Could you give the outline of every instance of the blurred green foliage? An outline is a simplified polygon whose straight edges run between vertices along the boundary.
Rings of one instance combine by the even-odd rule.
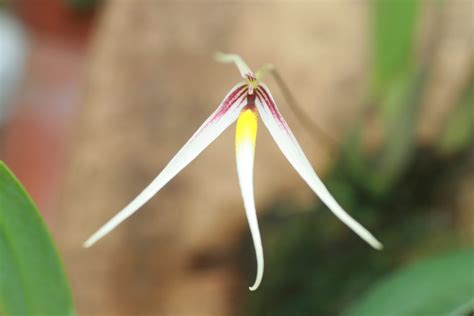
[[[379,124],[383,138],[383,145],[371,152],[364,151],[362,146],[363,140],[363,125],[367,123],[363,119],[349,137],[343,149],[343,159],[348,159],[347,165],[359,179],[361,183],[365,183],[370,191],[383,195],[389,191],[396,183],[414,152],[414,137],[426,79],[427,65],[418,61],[414,58],[414,50],[419,7],[419,0],[372,0],[373,60],[372,70],[373,74],[369,102]],[[351,155],[357,153],[356,158]]]
[[[32,315],[65,316],[74,314],[71,295],[61,263],[45,224],[35,206],[21,185],[4,163],[0,161],[0,311],[0,315],[7,316]]]
[[[467,249],[454,252],[419,262],[394,274],[370,291],[366,298],[349,312],[346,316],[395,316],[404,315],[408,316],[431,315],[441,315],[462,316],[471,315],[474,311],[474,249]]]
[[[277,202],[261,220],[266,252],[266,270],[261,289],[251,294],[247,315],[338,315],[359,299],[373,284],[409,259],[413,260],[455,247],[460,244],[453,222],[445,213],[452,201],[446,198],[452,195],[449,189],[451,181],[474,166],[461,166],[458,162],[465,159],[466,155],[448,161],[430,158],[431,153],[419,150],[407,168],[406,174],[392,191],[381,199],[378,194],[367,190],[366,186],[351,178],[339,164],[325,180],[330,191],[334,192],[342,206],[349,210],[384,243],[384,250],[380,252],[373,250],[336,219],[324,205],[316,204],[306,210],[285,201]],[[446,196],[433,196],[436,190],[446,191]],[[248,258],[252,256],[251,243],[248,239]],[[250,277],[253,273],[251,264],[247,269]],[[440,200],[445,201],[446,205],[440,204]]]
[[[367,151],[363,149],[364,136],[363,125],[364,121],[358,122],[348,137],[342,149],[342,155],[343,164],[350,174],[369,190],[381,196],[386,195],[397,182],[402,175],[415,151],[415,135],[426,76],[425,72],[415,70],[405,74],[391,82],[386,88],[384,95],[378,100],[372,101],[379,105],[377,113],[382,130],[384,141],[381,146],[373,151]]]
[[[383,94],[386,87],[395,79],[409,72],[414,63],[413,53],[414,47],[414,38],[419,4],[417,0],[372,0],[372,11],[373,21],[372,29],[374,33],[373,50],[373,83],[374,92],[378,94]]]
[[[289,316],[312,315],[340,315],[361,299],[372,286],[407,262],[415,261],[464,245],[456,230],[453,209],[456,185],[463,176],[473,172],[472,154],[473,138],[474,71],[453,112],[447,118],[439,142],[426,146],[417,145],[416,136],[420,111],[431,69],[431,59],[421,60],[414,55],[420,8],[423,2],[415,0],[372,0],[373,39],[371,83],[366,102],[369,108],[370,117],[365,116],[355,123],[343,144],[339,158],[324,180],[329,189],[344,208],[373,233],[386,246],[382,252],[374,251],[337,220],[325,206],[317,203],[305,210],[282,200],[271,207],[261,222],[266,253],[266,272],[261,288],[249,296],[245,315],[281,315]],[[466,301],[469,296],[474,300],[474,293],[454,290],[465,284],[467,291],[474,286],[472,278],[462,278],[460,273],[468,274],[472,263],[472,254],[459,257],[420,264],[425,274],[414,275],[411,271],[394,278],[395,286],[400,292],[400,300],[405,293],[406,305],[415,307],[415,302],[423,300],[423,314],[397,309],[393,315],[443,315],[450,302]],[[369,148],[364,145],[367,135],[364,127],[374,118],[383,138],[380,143]],[[432,286],[421,289],[424,277],[442,286],[448,284],[453,293]],[[430,47],[435,48],[439,33],[434,32]],[[383,309],[376,313],[362,313],[356,315],[388,315]],[[449,275],[457,264],[460,274]],[[251,242],[247,241],[249,258],[252,256]],[[434,2],[436,9],[441,10],[443,2]],[[367,305],[376,301],[369,296]],[[435,276],[434,270],[444,272]],[[254,274],[249,266],[249,276]],[[392,304],[404,305],[394,300]],[[469,262],[460,262],[468,258]]]

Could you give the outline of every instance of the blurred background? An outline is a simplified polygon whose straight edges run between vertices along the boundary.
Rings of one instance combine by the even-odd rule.
[[[22,181],[38,205],[59,246],[71,284],[79,315],[382,315],[381,309],[397,315],[448,315],[438,311],[458,306],[451,315],[472,315],[474,311],[474,225],[474,4],[473,0],[433,1],[409,0],[267,1],[198,1],[0,0],[0,156]],[[274,64],[296,99],[289,105],[277,81],[269,75],[265,79],[310,160],[340,204],[385,244],[382,252],[373,250],[330,214],[287,163],[264,128],[260,128],[255,165],[255,191],[266,258],[264,282],[257,292],[247,291],[255,275],[255,259],[237,182],[232,128],[227,131],[146,206],[90,250],[81,247],[84,240],[147,185],[192,134],[240,78],[233,66],[214,63],[211,55],[218,50],[240,54],[254,70],[266,63]],[[402,275],[413,266],[423,272]]]

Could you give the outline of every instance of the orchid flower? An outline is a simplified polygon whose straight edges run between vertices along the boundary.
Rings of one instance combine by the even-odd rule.
[[[218,53],[215,58],[222,63],[235,63],[244,80],[233,87],[217,108],[151,183],[133,200],[103,226],[84,243],[84,247],[89,247],[106,235],[122,222],[134,213],[157,193],[165,185],[193,160],[231,124],[237,120],[235,145],[238,177],[245,210],[255,250],[257,263],[257,270],[256,279],[250,290],[257,290],[263,278],[264,262],[263,250],[255,206],[253,188],[253,169],[258,120],[257,112],[281,151],[297,172],[327,207],[344,223],[371,246],[379,250],[384,246],[366,229],[349,215],[342,208],[329,192],[315,172],[278,108],[267,86],[260,80],[265,67],[255,74],[238,55]]]

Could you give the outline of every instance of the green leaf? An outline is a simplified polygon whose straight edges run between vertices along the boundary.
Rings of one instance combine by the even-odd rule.
[[[372,85],[371,93],[368,97],[369,103],[375,106],[376,121],[379,127],[378,131],[383,137],[383,141],[375,148],[365,149],[356,147],[365,143],[365,137],[369,136],[363,132],[364,119],[353,133],[353,137],[349,139],[345,146],[347,169],[353,178],[370,192],[380,197],[390,192],[396,185],[411,159],[415,149],[415,141],[414,137],[419,116],[419,111],[426,81],[426,67],[419,64],[413,56],[419,0],[372,0],[372,30],[373,34],[372,61]]]
[[[382,149],[377,155],[377,167],[372,169],[372,174],[374,177],[375,182],[374,190],[383,192],[392,189],[402,175],[407,165],[411,159],[415,149],[415,136],[421,105],[421,100],[424,90],[426,78],[426,72],[419,70],[409,73],[394,80],[385,93],[385,97],[382,101],[379,114],[384,127],[384,134],[385,141]]]
[[[379,102],[380,104],[377,109],[377,114],[380,122],[384,140],[378,147],[369,151],[362,149],[363,137],[365,137],[362,131],[362,122],[355,126],[344,145],[342,157],[345,171],[349,172],[354,180],[368,191],[380,197],[389,194],[396,186],[413,157],[415,150],[415,133],[420,111],[421,99],[423,95],[426,79],[426,72],[422,70],[413,70],[394,80],[387,88]]]
[[[419,0],[373,0],[373,24],[374,40],[373,57],[374,61],[373,76],[373,84],[376,93],[382,93],[385,86],[402,73],[407,71],[413,66],[414,60],[414,48],[413,46],[416,28],[416,21],[418,10]]]
[[[467,249],[454,252],[424,261],[403,269],[393,275],[369,292],[365,299],[347,313],[346,316],[369,316],[374,315],[395,316],[442,315],[460,316],[467,315],[474,310],[474,249]]]
[[[36,207],[22,186],[5,164],[0,161],[0,315],[5,316],[31,315],[35,316],[40,315],[57,316],[74,315],[71,295],[61,263],[45,224]]]

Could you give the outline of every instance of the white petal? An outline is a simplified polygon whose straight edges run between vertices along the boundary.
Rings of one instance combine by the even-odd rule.
[[[202,125],[188,141],[178,152],[155,179],[133,200],[123,209],[119,212],[103,226],[84,243],[84,247],[89,247],[107,234],[123,221],[134,213],[150,199],[166,184],[178,173],[193,160],[212,142],[232,123],[236,120],[241,110],[245,104],[243,101],[246,96],[246,85],[242,83],[232,88],[228,95],[224,99],[217,109]]]
[[[376,249],[383,249],[382,245],[371,233],[355,220],[347,213],[343,209],[336,201],[316,174],[286,122],[280,113],[269,90],[265,85],[261,84],[260,88],[257,91],[257,96],[256,105],[264,123],[280,149],[291,164],[304,180],[334,214],[336,216],[364,240]]]
[[[242,77],[246,79],[248,74],[253,74],[253,73],[245,62],[239,55],[235,54],[226,54],[221,52],[217,52],[215,55],[215,59],[219,62],[224,63],[234,63],[237,67]]]
[[[257,114],[255,108],[244,108],[237,122],[236,131],[236,155],[238,176],[248,222],[255,250],[257,262],[257,274],[255,282],[250,288],[251,291],[257,290],[262,280],[264,268],[264,259],[263,250],[254,200],[253,179],[253,168],[254,162],[255,142],[257,131]]]

